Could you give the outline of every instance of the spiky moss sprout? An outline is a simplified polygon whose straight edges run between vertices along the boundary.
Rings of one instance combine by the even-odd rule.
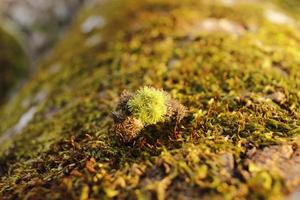
[[[156,123],[170,121],[176,124],[182,120],[186,113],[186,108],[181,104],[177,101],[170,98],[168,94],[164,91],[150,87],[143,87],[134,94],[124,91],[121,95],[116,111],[112,113],[114,121],[114,129],[116,134],[121,138],[123,142],[129,142],[136,138],[145,126],[156,124]]]
[[[130,111],[132,113],[134,117],[142,121],[145,125],[149,125],[159,123],[157,122],[162,122],[165,120],[165,116],[167,112],[167,104],[168,96],[164,91],[149,87],[143,87],[142,89],[138,90],[134,97],[129,100],[127,104]]]

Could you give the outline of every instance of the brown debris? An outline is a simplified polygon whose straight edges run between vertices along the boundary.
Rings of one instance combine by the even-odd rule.
[[[94,160],[96,159],[91,158],[91,159],[86,161],[86,168],[89,172],[94,173],[96,173],[96,170],[94,169],[94,165],[96,161]]]
[[[83,174],[76,169],[75,169],[71,171],[70,174],[71,175],[77,177],[83,177]]]
[[[122,140],[122,141],[126,143],[132,141],[144,127],[143,123],[139,120],[132,117],[127,117],[121,122],[116,122],[114,128],[114,129],[116,133]]]
[[[167,106],[167,113],[166,115],[167,119],[175,120],[176,122],[180,122],[185,116],[187,111],[186,107],[182,105],[182,104],[175,100],[172,100],[172,99],[168,101]]]
[[[125,114],[130,114],[130,112],[127,106],[127,103],[133,96],[134,95],[126,90],[124,90],[121,94],[120,99],[118,104],[117,109],[118,110],[124,113]]]

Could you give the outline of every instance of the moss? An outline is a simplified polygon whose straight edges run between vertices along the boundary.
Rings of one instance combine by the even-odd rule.
[[[181,104],[177,100],[171,99],[165,91],[156,89],[151,87],[146,86],[139,89],[135,94],[129,93],[127,90],[123,91],[121,95],[115,111],[111,114],[114,122],[114,131],[117,136],[125,143],[133,142],[136,137],[141,134],[141,131],[146,127],[160,123],[162,125],[173,124],[174,126],[173,136],[177,138],[178,130],[178,126],[182,120],[186,115],[187,108]]]
[[[171,1],[148,0],[141,2],[112,2],[105,6],[101,5],[84,11],[71,28],[68,34],[44,61],[38,71],[20,92],[14,100],[5,105],[0,114],[0,131],[2,135],[17,124],[24,114],[34,106],[38,111],[24,128],[16,133],[9,143],[13,144],[8,148],[1,145],[0,194],[6,198],[18,198],[37,199],[41,198],[68,199],[84,198],[101,199],[117,198],[122,199],[148,198],[169,199],[196,198],[209,199],[214,198],[231,199],[260,198],[272,198],[274,194],[282,197],[292,190],[285,182],[284,177],[278,176],[271,167],[268,171],[253,171],[245,161],[248,157],[248,151],[274,145],[293,144],[295,148],[299,148],[300,104],[299,50],[300,32],[294,26],[274,24],[265,19],[262,13],[264,4],[251,5],[243,17],[242,5],[229,7],[220,5],[213,6],[202,1],[178,0]],[[173,131],[172,126],[156,124],[143,129],[143,137],[139,137],[131,145],[120,143],[112,132],[113,124],[110,114],[115,108],[119,95],[124,89],[134,91],[144,85],[151,85],[156,88],[164,88],[172,98],[177,99],[188,108],[188,113],[180,125],[180,134],[178,138],[170,138],[169,133]],[[227,26],[238,23],[243,29],[240,34],[233,34],[217,31],[203,32],[199,27],[206,18],[220,20],[227,17]],[[81,32],[80,26],[91,15],[102,15],[106,20],[106,26],[87,34]],[[86,39],[96,34],[102,35],[102,42],[92,47],[86,45]],[[118,10],[110,15],[110,10]]]
[[[129,109],[133,114],[133,116],[142,121],[145,125],[153,124],[164,121],[165,116],[167,113],[167,94],[166,94],[162,91],[160,91],[156,89],[148,87],[141,88],[143,89],[138,90],[136,94],[128,101],[128,105]]]

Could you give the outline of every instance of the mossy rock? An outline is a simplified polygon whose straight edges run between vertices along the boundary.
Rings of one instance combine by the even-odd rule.
[[[28,66],[27,57],[25,52],[19,41],[11,34],[3,28],[2,28],[0,24],[0,103],[4,101],[7,97],[8,92],[15,87],[20,80],[25,78],[28,72]]]
[[[266,15],[270,3],[246,3],[226,4],[187,0],[147,0],[143,1],[113,1],[83,11],[65,37],[42,63],[38,71],[14,99],[5,105],[0,114],[1,151],[0,170],[0,195],[7,199],[194,199],[280,199],[294,191],[299,186],[300,104],[300,32],[297,20],[298,14],[285,7],[285,12],[274,4],[277,15]],[[188,113],[179,126],[179,138],[171,138],[173,127],[169,124],[158,124],[145,128],[133,144],[122,144],[112,131],[113,123],[111,116],[119,100],[119,96],[124,89],[133,92],[142,86],[151,86],[164,89],[172,97],[187,107]]]

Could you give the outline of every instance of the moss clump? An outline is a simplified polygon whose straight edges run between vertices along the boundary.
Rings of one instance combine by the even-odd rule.
[[[138,90],[136,94],[128,101],[128,107],[133,116],[138,119],[143,123],[146,125],[155,124],[159,122],[163,122],[165,120],[165,116],[167,112],[167,101],[168,97],[166,93],[161,90],[158,90],[154,88],[148,87],[142,87],[144,88]]]
[[[156,89],[151,87],[143,87],[134,94],[124,91],[122,93],[116,110],[113,114],[114,123],[114,129],[118,136],[119,135],[124,142],[129,142],[136,138],[142,129],[147,126],[156,124],[156,123],[168,121],[174,121],[176,126],[182,119],[186,113],[186,108],[177,101],[171,99],[165,91]]]

